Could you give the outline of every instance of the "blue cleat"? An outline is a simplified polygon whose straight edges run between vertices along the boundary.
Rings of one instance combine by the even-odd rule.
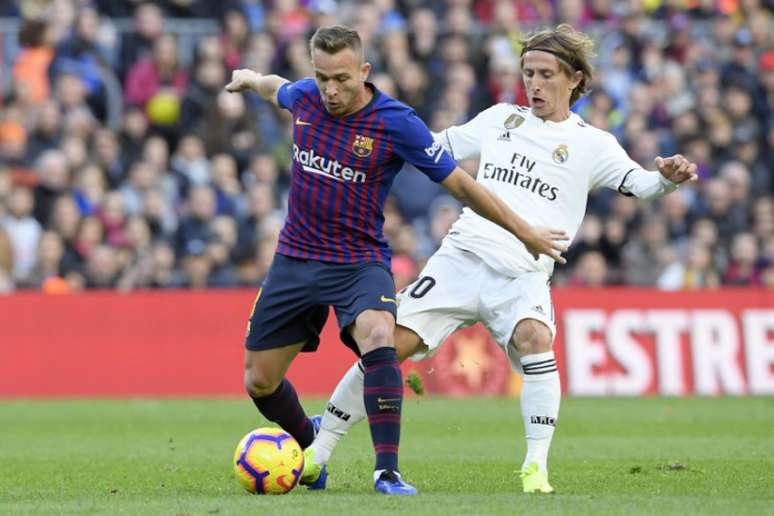
[[[384,470],[375,481],[375,491],[388,495],[414,495],[418,493],[416,488],[402,480],[398,472],[389,470]]]
[[[319,470],[318,474],[316,470],[320,467],[313,462],[313,450],[309,447],[305,452],[305,461],[309,463],[309,472],[311,475],[307,475],[307,477],[312,476],[315,480],[303,482],[309,490],[323,490],[326,488],[327,474],[327,466],[323,465]],[[312,423],[314,428],[315,436],[319,431],[322,419],[322,415],[315,415],[310,417]],[[307,473],[307,469],[305,466],[305,473]]]

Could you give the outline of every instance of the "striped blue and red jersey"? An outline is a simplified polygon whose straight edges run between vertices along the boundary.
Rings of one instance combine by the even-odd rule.
[[[293,159],[287,218],[280,234],[277,252],[287,256],[336,263],[381,262],[389,267],[391,252],[382,230],[384,221],[383,207],[393,181],[405,162],[410,163],[434,181],[441,182],[455,169],[455,162],[433,138],[427,127],[411,108],[379,91],[371,83],[366,84],[375,92],[370,103],[356,113],[343,117],[333,117],[325,108],[314,80],[310,78],[282,85],[277,94],[279,105],[291,111],[293,120]]]

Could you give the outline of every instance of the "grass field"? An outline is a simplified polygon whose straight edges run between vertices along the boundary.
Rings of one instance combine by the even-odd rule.
[[[390,498],[374,494],[370,480],[372,453],[367,425],[362,425],[340,444],[330,466],[329,491],[312,493],[301,488],[281,497],[250,496],[232,478],[230,461],[234,446],[243,434],[260,423],[249,400],[229,400],[0,402],[0,514],[350,514],[660,514],[774,514],[774,398],[565,400],[552,452],[551,480],[558,493],[552,496],[522,495],[517,475],[524,447],[517,402],[506,399],[457,400],[415,398],[405,401],[401,461],[403,474],[421,490],[420,497]],[[309,412],[321,410],[324,400],[306,400]]]

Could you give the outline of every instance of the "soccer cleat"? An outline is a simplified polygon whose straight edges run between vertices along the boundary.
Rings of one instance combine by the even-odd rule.
[[[418,493],[416,488],[402,480],[398,472],[389,470],[384,470],[375,481],[375,490],[378,492],[389,495],[414,495]]]
[[[323,490],[326,488],[327,474],[327,466],[318,464],[314,462],[314,450],[310,447],[304,450],[304,469],[300,481],[301,485],[306,485],[309,490]],[[314,427],[315,435],[319,432],[322,416],[320,415],[314,415],[310,419]]]
[[[533,462],[528,465],[526,469],[522,469],[520,474],[523,484],[523,493],[536,493],[549,494],[554,493],[554,488],[549,484],[547,472],[540,471],[538,464]]]

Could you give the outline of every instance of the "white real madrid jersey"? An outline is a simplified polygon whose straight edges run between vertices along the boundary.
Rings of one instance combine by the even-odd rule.
[[[576,114],[561,122],[544,121],[532,114],[530,108],[508,104],[498,104],[483,111],[466,124],[452,127],[433,136],[458,160],[479,156],[478,182],[498,196],[531,225],[563,229],[573,239],[584,217],[589,191],[599,187],[614,188],[628,195],[649,196],[651,192],[660,194],[675,187],[658,173],[645,171],[629,157],[611,134],[588,125]],[[444,244],[472,251],[498,271],[515,275],[528,271],[545,271],[550,277],[555,261],[543,255],[536,261],[519,240],[505,229],[466,208],[445,239]]]

